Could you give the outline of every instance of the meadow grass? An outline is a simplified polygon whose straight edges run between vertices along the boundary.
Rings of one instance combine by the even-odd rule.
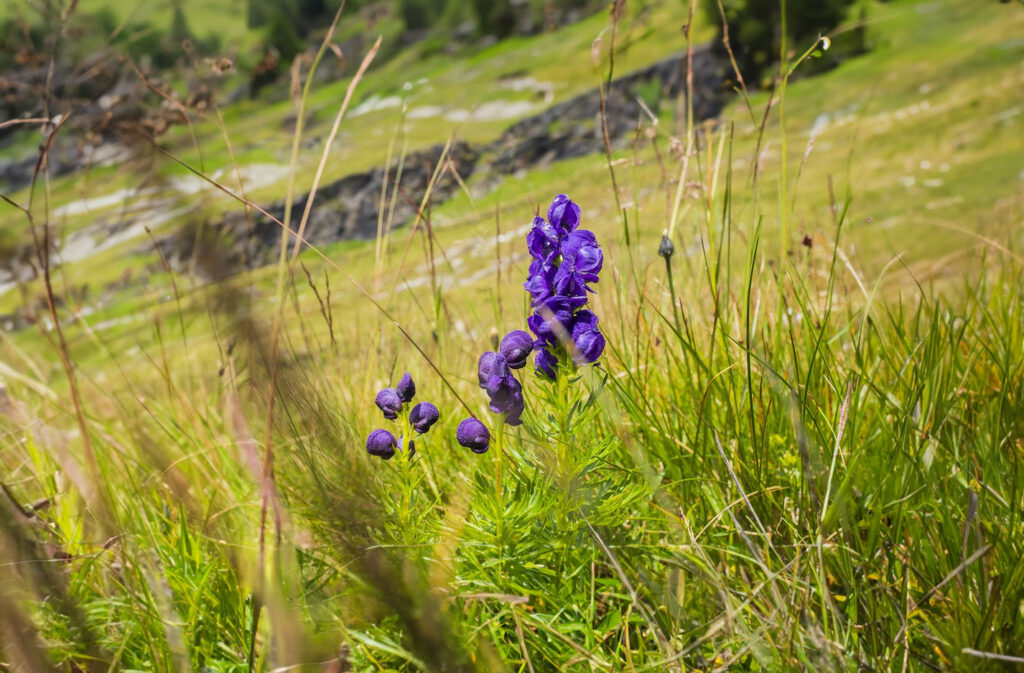
[[[1016,670],[1024,653],[1024,476],[1024,375],[1019,208],[1017,122],[967,123],[1001,114],[1020,72],[1018,46],[1002,47],[1021,23],[995,4],[975,13],[963,2],[937,5],[958,24],[930,28],[911,2],[880,6],[881,35],[897,44],[787,88],[785,126],[772,113],[763,136],[739,102],[695,137],[693,154],[672,153],[668,116],[655,127],[660,156],[649,142],[613,155],[626,219],[615,208],[606,161],[588,156],[510,179],[484,198],[455,197],[413,228],[395,229],[377,261],[374,243],[348,243],[214,284],[157,270],[130,296],[55,330],[2,334],[4,492],[0,534],[0,661],[13,670],[851,670]],[[560,190],[572,194],[605,250],[605,267],[592,304],[610,343],[601,362],[555,384],[525,375],[526,422],[480,456],[455,443],[454,428],[471,410],[498,431],[475,380],[476,357],[527,316],[525,223]],[[441,412],[439,424],[417,441],[416,461],[379,461],[363,450],[367,432],[385,426],[372,397],[406,371]],[[669,273],[656,251],[681,176],[685,181]],[[907,40],[946,45],[945,55],[902,54]],[[117,250],[97,262],[107,274],[118,268]],[[921,111],[922,85],[942,82]],[[763,115],[768,96],[755,94],[753,112]],[[64,340],[72,376],[59,363]],[[826,111],[829,127],[811,131]]]

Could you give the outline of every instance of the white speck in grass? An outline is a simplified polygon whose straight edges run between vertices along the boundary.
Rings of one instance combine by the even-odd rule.
[[[920,168],[923,170],[929,170],[931,167],[931,162],[927,160],[921,160],[920,163]]]
[[[926,187],[931,188],[935,188],[943,186],[943,180],[939,179],[925,179],[922,184]]]
[[[413,87],[413,83],[406,81],[403,85],[403,90],[407,91],[411,91]]]
[[[953,197],[935,200],[925,203],[925,210],[934,210],[946,208],[963,202],[963,198],[959,195]]]
[[[992,116],[992,121],[999,123],[1001,122],[1005,122],[1020,114],[1024,111],[1021,106],[1014,106],[993,117]]]
[[[380,97],[375,94],[369,97],[363,102],[351,110],[349,116],[353,117],[388,108],[401,106],[402,100],[398,96]]]
[[[939,167],[939,171],[942,172],[948,172],[950,169],[950,165],[947,163],[941,163]]]
[[[902,186],[907,187],[913,187],[916,182],[914,176],[908,175],[907,176],[903,176],[899,178],[899,182]]]
[[[424,119],[440,116],[444,113],[444,108],[437,106],[432,106],[431,105],[418,107],[413,109],[407,114],[407,118],[411,120]]]
[[[809,135],[813,137],[818,135],[824,131],[828,127],[830,120],[830,115],[827,113],[820,113],[815,119],[812,125]]]

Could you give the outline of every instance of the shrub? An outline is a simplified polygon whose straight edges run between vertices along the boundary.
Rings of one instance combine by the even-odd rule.
[[[782,24],[781,3],[777,0],[721,0],[728,26],[730,42],[742,74],[750,81],[756,81],[764,69],[778,60],[782,46]],[[853,0],[817,0],[813,2],[791,2],[787,4],[785,17],[787,44],[799,50],[819,35],[829,31],[841,22]],[[722,19],[718,0],[705,0],[704,7],[710,21],[720,25]]]

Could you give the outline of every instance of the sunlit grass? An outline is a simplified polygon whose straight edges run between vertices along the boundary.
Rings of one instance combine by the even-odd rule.
[[[787,88],[787,128],[768,117],[756,191],[751,179],[758,129],[738,102],[698,138],[671,265],[680,302],[673,308],[658,247],[682,163],[664,129],[657,154],[648,143],[614,153],[630,239],[611,195],[606,160],[592,155],[533,170],[476,199],[460,194],[430,211],[433,246],[423,223],[394,230],[377,279],[374,242],[343,242],[301,255],[280,298],[273,264],[216,284],[165,271],[151,255],[148,278],[112,295],[109,304],[65,329],[101,478],[94,498],[52,332],[28,330],[3,340],[10,404],[3,406],[5,482],[18,505],[49,499],[36,531],[22,526],[5,502],[0,561],[16,582],[0,590],[0,607],[30,605],[50,658],[108,669],[317,670],[350,664],[357,670],[1013,670],[976,652],[1018,657],[1024,636],[1024,476],[1024,362],[1020,359],[1020,115],[1003,118],[1021,81],[1018,12],[993,4],[979,10],[951,2],[934,5],[947,22],[925,25],[911,2],[877,7],[877,51]],[[476,359],[494,337],[524,326],[526,255],[519,230],[561,190],[574,197],[605,250],[605,267],[592,303],[610,343],[602,363],[562,390],[526,375],[527,424],[507,432],[503,488],[496,488],[494,453],[476,456],[454,443],[454,428],[468,410],[488,419],[476,379]],[[364,453],[367,432],[386,425],[371,400],[407,370],[443,415],[418,443],[413,511],[398,512],[409,474]],[[124,268],[125,247],[104,254],[89,271],[58,271],[58,291],[94,274],[105,279]],[[784,132],[790,149],[787,199],[781,199],[779,150]],[[270,321],[279,308],[285,320],[274,363]],[[789,251],[778,250],[780,210],[790,221]],[[330,328],[301,265],[329,304]],[[346,276],[353,278],[395,319],[387,319]],[[767,95],[755,94],[753,112],[763,114]]]

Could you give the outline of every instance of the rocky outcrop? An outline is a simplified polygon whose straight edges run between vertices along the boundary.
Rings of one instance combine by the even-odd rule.
[[[394,191],[395,169],[376,168],[369,171],[350,175],[319,188],[303,236],[309,243],[322,244],[345,239],[372,239],[377,235],[382,190],[386,182],[388,195]],[[158,244],[171,262],[180,267],[202,252],[196,248],[220,240],[228,251],[227,260],[233,265],[256,266],[272,260],[279,249],[282,228],[277,222],[261,214],[235,210],[228,213],[218,222],[204,226],[207,234],[197,236],[194,228],[177,232],[160,240]],[[405,156],[392,222],[403,224],[414,218],[444,149],[440,145]],[[468,144],[460,142],[452,145],[446,157],[451,167],[443,169],[430,192],[435,203],[446,200],[459,188],[453,170],[463,177],[473,172],[480,153]],[[295,200],[291,208],[290,222],[293,229],[298,229],[308,200],[308,194]],[[281,200],[265,208],[270,215],[283,223],[286,207]]]
[[[449,151],[450,168],[443,169],[430,194],[435,205],[448,199],[459,187],[451,168],[464,180],[473,175],[479,184],[494,184],[506,176],[543,164],[604,151],[600,89],[594,89],[511,125],[498,139],[480,148],[457,142]],[[310,243],[321,244],[346,239],[372,239],[377,235],[383,183],[388,180],[390,194],[396,173],[394,167],[353,174],[319,188],[304,236]],[[613,147],[629,141],[647,116],[640,101],[656,114],[662,101],[672,101],[685,89],[685,53],[677,55],[613,81],[606,91],[607,131]],[[281,227],[267,217],[236,210],[226,214],[220,221],[206,227],[223,245],[232,264],[256,266],[274,259],[280,243]],[[401,179],[401,188],[393,216],[393,226],[401,226],[416,217],[415,206],[420,203],[444,148],[440,145],[406,156]],[[718,115],[723,101],[719,63],[709,47],[694,51],[694,109],[697,120]],[[196,244],[210,245],[213,239],[190,232],[174,233],[159,242],[167,258],[184,263],[201,252]],[[291,224],[298,227],[309,196],[302,196],[292,205]],[[265,208],[277,219],[284,221],[285,206],[281,201]]]
[[[485,149],[495,155],[480,168],[499,174],[510,174],[548,162],[604,152],[600,89],[595,89],[553,106],[538,114],[522,120],[508,128],[497,141]],[[681,53],[613,81],[606,91],[606,120],[609,139],[614,148],[628,140],[647,116],[640,101],[656,114],[661,103],[666,100],[674,100],[685,88],[686,53]],[[697,120],[717,116],[722,106],[720,64],[709,45],[694,50],[694,113]]]

